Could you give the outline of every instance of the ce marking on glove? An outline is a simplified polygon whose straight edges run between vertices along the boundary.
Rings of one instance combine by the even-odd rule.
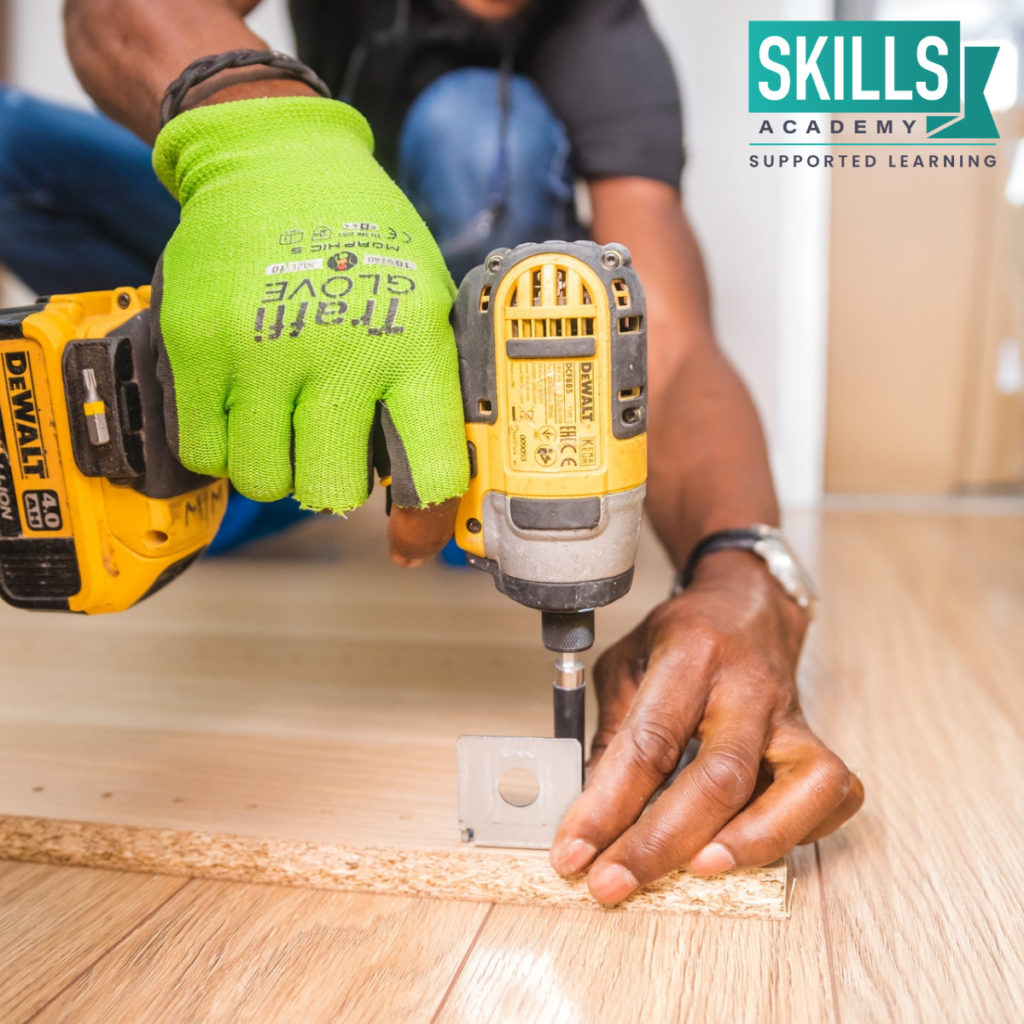
[[[292,228],[282,231],[278,238],[278,244],[289,247],[291,254],[301,255],[308,240],[309,252],[316,253],[340,250],[350,245],[363,249],[370,248],[397,252],[401,251],[401,246],[413,243],[413,236],[407,231],[399,230],[392,226],[382,226],[368,222],[347,222],[340,228],[334,229],[327,225],[320,225],[307,232],[300,228]]]

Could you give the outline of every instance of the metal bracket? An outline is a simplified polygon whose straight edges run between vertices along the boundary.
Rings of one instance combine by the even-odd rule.
[[[459,820],[463,840],[486,846],[545,849],[550,847],[560,820],[581,791],[582,751],[578,740],[528,737],[463,736],[457,742]],[[512,772],[518,772],[525,778],[532,776],[536,783],[536,797],[524,805],[518,805],[518,800],[530,797],[529,792],[512,803],[502,795]]]

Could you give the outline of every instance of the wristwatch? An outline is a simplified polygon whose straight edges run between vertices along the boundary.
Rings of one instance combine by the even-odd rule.
[[[813,618],[819,599],[816,587],[810,575],[800,563],[792,549],[779,530],[766,524],[754,524],[748,528],[717,531],[703,538],[692,551],[683,570],[677,576],[674,593],[679,593],[692,583],[696,568],[701,559],[713,552],[730,549],[747,550],[763,560],[769,572],[785,593]]]

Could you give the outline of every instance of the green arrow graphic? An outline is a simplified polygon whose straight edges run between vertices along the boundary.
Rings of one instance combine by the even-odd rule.
[[[999,134],[984,94],[986,85],[999,50],[999,46],[965,46],[964,51],[964,111],[951,120],[946,115],[928,116],[927,129],[930,138],[999,138]]]

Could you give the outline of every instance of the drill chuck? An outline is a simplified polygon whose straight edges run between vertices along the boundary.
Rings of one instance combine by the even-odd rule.
[[[586,650],[593,646],[595,635],[595,615],[593,609],[574,612],[542,611],[542,642],[547,649],[556,652],[577,652]]]

